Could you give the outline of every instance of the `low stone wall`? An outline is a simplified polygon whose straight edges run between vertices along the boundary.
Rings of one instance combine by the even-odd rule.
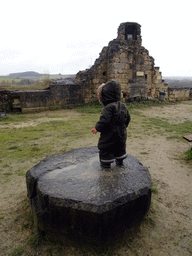
[[[49,87],[43,90],[32,90],[18,91],[0,90],[0,112],[5,112],[20,111],[24,112],[39,111],[45,110],[56,107],[63,108],[70,106],[81,105],[91,102],[97,99],[96,94],[92,87],[89,87],[86,82],[77,83],[74,79],[66,79],[62,80],[57,80],[52,83]],[[180,100],[192,100],[192,88],[164,88],[166,93],[165,100],[173,101]],[[145,85],[141,84],[132,84],[128,92],[131,96],[131,99],[139,98],[141,100],[145,99],[146,91],[147,89]],[[125,100],[124,96],[122,92],[122,101],[126,101]],[[153,98],[148,97],[149,100]]]
[[[25,90],[27,91],[14,91],[12,92],[13,104],[13,109],[18,110],[26,109],[31,108],[45,107],[49,104],[48,103],[50,96],[50,91],[48,90],[29,90],[31,91]]]
[[[85,103],[81,86],[80,85],[76,83],[74,79],[66,79],[62,80],[57,80],[52,83],[49,87],[43,90],[33,90],[17,91],[13,91],[11,92],[12,100],[12,109],[24,112],[28,112],[32,109],[37,111],[39,110],[48,109],[51,107],[56,107],[63,108],[68,106],[81,105]]]
[[[13,108],[12,107],[12,103],[13,99],[12,101],[11,91],[7,90],[0,90],[0,112],[11,112]]]
[[[184,100],[188,100],[192,99],[192,88],[168,88],[168,99],[169,101]]]

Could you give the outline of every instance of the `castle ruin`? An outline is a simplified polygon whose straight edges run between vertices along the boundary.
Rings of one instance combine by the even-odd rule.
[[[160,70],[154,64],[154,58],[150,56],[148,50],[142,46],[141,27],[138,23],[132,22],[121,23],[118,29],[118,33],[117,38],[109,42],[108,46],[103,48],[98,59],[97,59],[92,67],[83,71],[79,71],[76,75],[74,79],[70,78],[59,80],[54,80],[52,84],[49,87],[42,90],[30,90],[16,91],[0,90],[0,111],[10,112],[15,111],[29,112],[30,111],[40,111],[56,107],[63,108],[68,106],[81,105],[98,100],[97,99],[97,89],[99,85],[110,80],[116,80],[121,84],[122,90],[122,101],[127,102],[136,100],[159,99],[161,93],[166,92],[166,99],[171,101],[178,100],[188,100],[192,98],[192,88],[168,88],[168,85],[164,83]]]
[[[158,67],[154,67],[154,58],[150,56],[148,50],[142,46],[141,27],[138,23],[128,22],[120,24],[118,30],[118,34],[117,38],[109,42],[108,46],[103,48],[99,57],[91,68],[77,73],[75,82],[83,84],[86,89],[84,92],[84,97],[86,101],[94,100],[96,97],[96,90],[100,84],[104,83],[110,80],[118,80],[122,87],[122,96],[125,101],[138,99],[155,98],[159,98],[159,91],[163,90],[167,91],[168,86],[162,81],[162,77]]]

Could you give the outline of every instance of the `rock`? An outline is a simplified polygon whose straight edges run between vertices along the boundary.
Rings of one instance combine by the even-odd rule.
[[[125,230],[134,226],[142,220],[149,208],[151,199],[151,178],[148,169],[142,165],[139,160],[130,155],[125,159],[123,167],[117,167],[114,162],[110,169],[102,169],[100,166],[97,147],[87,147],[73,150],[60,154],[50,156],[42,161],[27,172],[26,177],[28,195],[35,219],[37,227],[42,231],[50,238],[54,240],[65,235],[70,235],[84,238],[91,243],[101,243],[106,241],[111,237]]]

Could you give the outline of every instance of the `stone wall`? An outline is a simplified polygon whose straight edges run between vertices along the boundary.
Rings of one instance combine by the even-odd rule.
[[[34,108],[39,109],[37,108],[42,109],[48,106],[48,102],[50,97],[50,91],[48,90],[25,90],[21,91],[12,91],[13,105],[13,109],[16,110],[25,112],[26,109],[30,109]]]
[[[12,103],[13,99],[12,101],[11,91],[7,90],[0,90],[0,112],[11,112],[13,108],[12,107]]]
[[[192,98],[192,88],[168,88],[168,97],[169,101],[184,100],[191,100]]]
[[[75,83],[75,79],[66,79],[62,80],[59,80],[55,81],[47,88],[43,90],[33,90],[17,91],[13,91],[11,92],[12,102],[12,107],[14,110],[18,110],[24,112],[29,112],[30,109],[33,110],[35,109],[36,111],[45,109],[49,109],[51,107],[56,107],[63,108],[67,106],[72,106],[77,105],[84,104],[85,102],[82,95],[82,88],[79,84]]]

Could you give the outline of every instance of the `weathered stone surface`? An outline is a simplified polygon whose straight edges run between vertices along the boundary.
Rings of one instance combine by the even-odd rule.
[[[13,102],[11,95],[11,91],[7,90],[0,90],[0,112],[11,112],[12,110],[12,100]]]
[[[38,228],[43,231],[49,236],[58,238],[59,235],[70,234],[80,234],[87,238],[91,242],[98,242],[105,241],[110,237],[123,230],[131,227],[142,220],[149,207],[151,198],[151,179],[148,169],[141,164],[137,159],[130,155],[124,161],[124,167],[118,167],[112,164],[111,169],[102,169],[99,164],[98,151],[97,147],[89,147],[76,149],[65,153],[51,156],[45,159],[28,171],[26,176],[28,195],[31,204]]]

